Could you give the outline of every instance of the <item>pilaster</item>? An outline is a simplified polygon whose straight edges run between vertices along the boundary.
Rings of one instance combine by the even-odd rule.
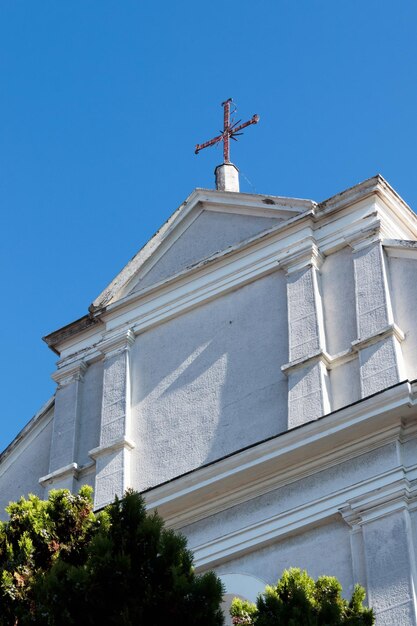
[[[95,497],[95,508],[101,508],[113,500],[115,495],[122,496],[129,485],[130,470],[129,465],[130,451],[134,448],[134,444],[129,438],[131,398],[130,393],[130,347],[134,341],[134,335],[131,329],[105,339],[98,347],[104,357],[103,387],[101,417],[100,442],[99,446],[88,453],[96,462]]]
[[[359,358],[361,393],[363,398],[404,380],[404,367],[401,346],[401,342],[404,338],[402,331],[395,325],[392,308],[387,274],[386,261],[378,232],[362,238],[358,238],[349,243],[353,250],[357,328],[358,339],[352,343],[352,349],[358,352]]]
[[[412,626],[417,624],[417,607],[415,591],[417,582],[416,567],[416,554],[412,536],[409,507],[412,497],[409,482],[405,478],[388,487],[352,500],[341,512],[344,518],[351,526],[351,533],[353,568],[355,580],[366,586],[367,592],[367,603],[374,608],[377,626],[390,626],[394,624]]]
[[[41,477],[39,482],[50,489],[66,488],[72,491],[76,488],[75,481],[78,469],[76,458],[77,435],[83,379],[87,366],[84,361],[76,361],[58,369],[51,377],[58,383],[55,400],[54,418],[49,469],[48,475]]]
[[[321,416],[330,410],[327,364],[322,302],[319,285],[320,276],[319,272],[323,259],[314,243],[309,242],[307,246],[283,264],[287,271],[288,330],[289,336],[289,354],[290,362],[280,368],[288,377],[288,427],[292,428]]]

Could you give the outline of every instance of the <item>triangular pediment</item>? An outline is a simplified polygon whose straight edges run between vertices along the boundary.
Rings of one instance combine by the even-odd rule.
[[[197,189],[187,199],[172,215],[157,233],[138,253],[94,302],[89,309],[93,311],[133,293],[140,291],[178,274],[211,257],[217,253],[225,251],[282,223],[311,208],[314,203],[309,200],[302,200],[252,194],[203,190]]]

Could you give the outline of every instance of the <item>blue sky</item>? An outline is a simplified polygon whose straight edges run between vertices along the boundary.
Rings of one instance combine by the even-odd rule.
[[[51,377],[56,359],[40,337],[84,315],[92,301],[195,187],[213,187],[213,169],[222,159],[221,148],[212,148],[194,156],[194,145],[212,137],[222,125],[221,101],[233,96],[243,120],[258,112],[262,120],[232,146],[232,160],[240,167],[242,191],[311,198],[320,201],[380,171],[412,207],[417,208],[416,163],[417,133],[417,3],[413,0],[268,0],[228,2],[101,0],[0,1],[0,203],[2,214],[0,257],[2,283],[0,449],[4,448],[55,390]]]

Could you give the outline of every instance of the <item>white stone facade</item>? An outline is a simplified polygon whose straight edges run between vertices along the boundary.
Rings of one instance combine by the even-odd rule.
[[[337,575],[348,595],[357,581],[365,585],[379,625],[417,625],[416,583],[417,507],[417,279],[417,217],[380,175],[323,202],[222,191],[196,190],[95,301],[85,317],[46,337],[47,344],[58,354],[55,395],[0,457],[0,506],[30,491],[44,496],[50,488],[78,489],[84,482],[93,485],[97,509],[131,486],[145,493],[149,508],[157,507],[170,526],[186,533],[199,569],[215,568],[224,579],[228,598],[234,594],[253,599],[264,583],[273,583],[287,566],[304,567],[315,577],[323,573]]]

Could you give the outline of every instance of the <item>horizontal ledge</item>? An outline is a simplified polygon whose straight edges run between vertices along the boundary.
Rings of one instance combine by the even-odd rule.
[[[122,449],[131,450],[136,447],[136,443],[126,437],[123,438],[95,448],[89,451],[89,456],[95,460],[100,457],[109,454],[116,452]]]
[[[395,324],[391,324],[374,334],[367,337],[354,340],[351,344],[351,348],[335,355],[331,355],[324,350],[319,350],[311,354],[292,361],[281,366],[281,371],[287,375],[293,371],[304,368],[317,362],[321,362],[330,370],[356,358],[359,351],[389,337],[393,336],[401,343],[405,338],[405,333]]]
[[[403,331],[394,323],[383,328],[379,331],[369,336],[355,340],[351,343],[353,351],[358,351],[379,342],[386,338],[394,336],[400,343],[405,339],[405,335]]]
[[[39,482],[43,487],[50,482],[55,480],[64,478],[70,476],[77,477],[79,468],[76,462],[69,464],[58,469],[44,476],[39,478]]]

